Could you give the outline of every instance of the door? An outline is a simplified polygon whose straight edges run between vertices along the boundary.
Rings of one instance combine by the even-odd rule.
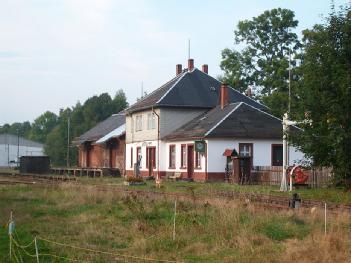
[[[85,167],[89,168],[90,166],[90,154],[91,148],[90,144],[88,144],[85,146],[86,154],[86,165]]]
[[[187,168],[188,178],[193,178],[194,170],[194,146],[192,145],[188,145],[187,154]]]
[[[109,151],[109,168],[116,168],[116,163],[117,151],[118,143],[117,145],[117,140],[111,140],[108,145]]]
[[[153,172],[153,171],[156,167],[156,149],[155,147],[148,147],[147,150],[147,160],[146,160],[149,176],[152,176]]]

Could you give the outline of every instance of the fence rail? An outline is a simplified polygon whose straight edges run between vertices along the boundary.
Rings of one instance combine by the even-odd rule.
[[[255,184],[270,185],[280,185],[281,180],[283,171],[283,168],[280,166],[254,166],[251,171],[251,183]],[[302,171],[308,175],[308,179],[307,184],[312,187],[322,187],[328,185],[330,182],[331,176],[331,172],[332,174],[331,168],[316,168],[312,169],[305,169]]]

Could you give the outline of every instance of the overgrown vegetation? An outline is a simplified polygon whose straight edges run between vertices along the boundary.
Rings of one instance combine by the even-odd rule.
[[[30,242],[35,235],[55,241],[77,246],[135,256],[189,262],[258,262],[295,262],[296,258],[303,262],[333,262],[346,262],[351,255],[350,244],[351,225],[348,217],[344,215],[329,215],[328,234],[324,237],[322,220],[323,212],[318,210],[314,214],[289,211],[271,211],[233,201],[227,202],[215,199],[197,198],[195,203],[178,199],[176,223],[176,240],[172,240],[174,202],[173,198],[154,198],[123,194],[113,189],[104,191],[90,185],[62,184],[58,187],[8,186],[0,186],[0,221],[2,226],[0,230],[0,262],[8,262],[8,251],[9,247],[6,225],[11,210],[13,210],[16,222],[17,240],[24,244]],[[77,259],[82,262],[115,262],[119,257],[86,252],[40,241],[38,248],[46,253]],[[44,256],[43,262],[63,262],[65,261]],[[22,252],[23,262],[35,262],[34,258],[26,257]],[[309,249],[316,253],[315,257],[310,256]],[[29,247],[28,251],[34,254],[34,247]],[[143,260],[130,260],[126,262],[143,262]]]
[[[67,156],[68,118],[70,119],[70,141],[79,136],[97,124],[113,114],[117,113],[126,108],[128,104],[123,90],[119,90],[113,98],[108,94],[104,93],[98,96],[94,96],[86,100],[84,104],[78,102],[75,106],[60,110],[59,115],[48,111],[36,118],[33,123],[28,122],[8,124],[3,125],[0,129],[0,133],[8,133],[18,135],[40,142],[45,143],[45,153],[50,156],[51,160],[54,165],[64,165],[67,163],[66,156]],[[76,147],[70,147],[70,164],[74,165],[77,161],[77,151]]]
[[[293,143],[313,161],[312,165],[319,167],[333,167],[335,185],[344,185],[351,190],[351,117],[351,33],[351,4],[346,4],[337,10],[332,1],[331,13],[320,23],[302,32],[303,39],[299,39],[294,31],[298,24],[293,11],[279,8],[266,11],[262,14],[249,20],[240,21],[234,33],[235,43],[243,45],[233,49],[226,48],[222,52],[222,58],[221,67],[224,72],[222,79],[237,89],[243,91],[250,86],[254,88],[256,97],[268,106],[271,113],[280,118],[288,111],[291,119],[299,121],[304,131],[294,136]],[[291,78],[289,79],[289,57],[291,57]],[[289,81],[291,86],[290,109],[289,104]]]

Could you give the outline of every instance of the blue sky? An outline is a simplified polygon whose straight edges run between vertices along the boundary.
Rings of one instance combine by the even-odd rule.
[[[188,51],[188,38],[191,38],[191,56],[195,61],[195,66],[199,67],[206,62],[209,66],[209,72],[213,77],[221,74],[219,66],[222,50],[227,47],[233,48],[233,31],[239,20],[249,19],[260,14],[264,11],[277,7],[288,8],[294,11],[299,22],[298,33],[302,30],[322,21],[322,14],[327,15],[330,10],[330,1],[272,0],[220,1],[190,0],[147,0],[143,1],[97,0],[0,0],[0,124],[33,120],[46,110],[58,113],[60,108],[75,105],[77,101],[83,102],[91,96],[107,92],[113,96],[118,89],[123,89],[127,96],[129,103],[133,103],[140,94],[141,81],[145,90],[149,93],[174,76],[176,63],[186,64]],[[349,1],[335,1],[336,7]]]

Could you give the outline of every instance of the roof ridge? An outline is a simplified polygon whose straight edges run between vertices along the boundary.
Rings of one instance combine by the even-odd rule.
[[[177,78],[181,78],[187,71],[183,70],[182,72],[174,77],[173,78],[162,85],[154,90],[149,94],[148,94],[140,100],[136,102],[124,110],[127,111],[135,105],[141,102],[152,95],[153,94],[157,91],[161,89],[173,81]],[[171,89],[173,87],[172,85]]]
[[[240,92],[233,87],[229,85],[227,86],[229,87],[234,91],[238,93],[255,102],[267,108],[268,108],[267,106],[252,98]],[[199,69],[195,67],[193,71],[196,69],[197,70],[203,74],[208,76],[213,79],[219,83],[223,84],[222,83],[224,82],[219,81],[219,80],[208,74],[207,74],[201,70],[199,70]]]
[[[184,73],[182,73],[182,74],[174,84],[167,90],[165,94],[163,94],[161,98],[154,104],[156,104],[160,103],[160,101],[164,99],[168,94],[180,81],[188,72],[189,71],[184,71]]]
[[[226,119],[237,109],[245,102],[237,102],[235,103],[240,103],[233,108],[235,109],[233,109],[227,114],[219,121],[208,131],[205,133],[204,137],[208,136],[212,131],[216,128]],[[234,102],[233,104],[235,104]]]
[[[277,117],[273,115],[259,109],[255,107],[244,102],[241,102],[248,106],[257,110],[265,114],[278,120],[282,122],[282,119],[280,119]]]

